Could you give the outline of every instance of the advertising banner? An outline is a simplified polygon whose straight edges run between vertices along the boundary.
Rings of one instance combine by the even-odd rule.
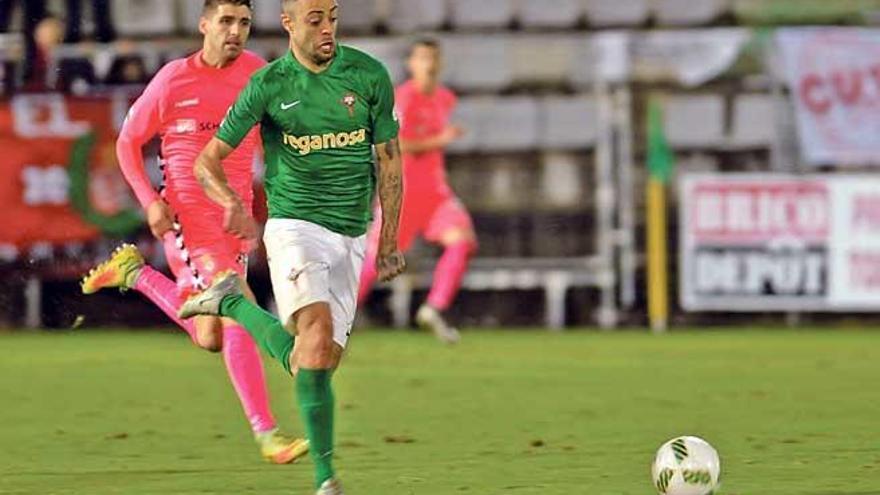
[[[832,307],[874,309],[880,308],[880,178],[862,177],[835,178],[832,182],[834,189],[834,217],[832,223],[833,228],[829,242],[832,246],[830,262],[830,269],[833,274],[829,302]]]
[[[0,230],[0,244],[23,248],[38,243],[60,244],[93,240],[103,233],[121,235],[140,224],[139,216],[131,208],[133,201],[119,169],[115,155],[115,138],[128,104],[128,98],[71,98],[56,94],[21,94],[0,103],[0,166],[4,179],[0,184],[0,209],[3,213],[4,228]]]
[[[778,31],[776,38],[782,57],[783,68],[795,107],[801,152],[806,163],[813,165],[880,165],[880,102],[880,30],[860,28],[791,28]]]
[[[688,311],[741,311],[880,310],[880,176],[811,176],[801,177],[753,174],[684,175],[680,183],[680,290],[682,305]]]

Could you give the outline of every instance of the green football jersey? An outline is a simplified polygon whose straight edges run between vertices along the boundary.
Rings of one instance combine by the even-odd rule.
[[[298,219],[318,224],[343,235],[355,237],[364,234],[371,217],[375,179],[372,145],[386,142],[397,137],[399,126],[393,113],[394,91],[388,72],[379,61],[354,48],[338,45],[335,57],[328,68],[320,73],[313,73],[298,62],[291,52],[256,72],[229,111],[215,136],[235,148],[255,124],[260,125],[266,167],[265,182],[270,218]]]

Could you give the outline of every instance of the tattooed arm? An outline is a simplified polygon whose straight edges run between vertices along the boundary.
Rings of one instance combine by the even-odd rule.
[[[240,238],[255,239],[257,234],[256,224],[245,208],[243,201],[229,186],[221,163],[234,149],[221,140],[213,137],[199,155],[196,160],[194,167],[194,175],[209,198],[224,208],[224,229]]]
[[[380,279],[384,281],[390,280],[404,271],[406,264],[403,256],[398,250],[398,228],[403,190],[401,155],[398,139],[392,139],[376,145],[378,160],[378,190],[382,213],[382,220],[380,237],[377,256],[377,266]]]

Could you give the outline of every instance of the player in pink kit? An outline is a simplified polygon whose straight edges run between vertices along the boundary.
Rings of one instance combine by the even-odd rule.
[[[152,234],[163,241],[168,262],[177,279],[177,284],[146,264],[135,246],[124,245],[83,279],[82,292],[89,294],[106,287],[134,289],[146,296],[186,331],[197,345],[212,352],[222,351],[228,372],[264,457],[272,463],[288,463],[304,455],[309,447],[304,440],[288,438],[280,434],[270,410],[263,368],[257,347],[245,330],[233,321],[210,316],[182,322],[176,313],[187,296],[206,287],[215,274],[234,269],[244,278],[246,271],[246,255],[254,246],[224,231],[224,210],[204,194],[193,173],[194,160],[214,134],[227,111],[254,72],[266,64],[262,58],[243,49],[250,31],[252,12],[249,0],[206,0],[199,26],[204,38],[202,50],[186,58],[170,62],[161,69],[132,107],[121,130],[117,143],[117,153],[121,169],[144,209]],[[259,143],[256,131],[252,131],[241,145],[223,163],[229,183],[245,204],[246,211],[251,211],[253,159]],[[161,194],[154,190],[145,170],[142,147],[156,135],[160,136],[165,187]]]
[[[404,191],[398,236],[399,250],[406,251],[418,235],[422,235],[426,240],[444,246],[444,251],[435,269],[432,286],[426,302],[417,312],[416,319],[421,326],[431,329],[440,340],[447,343],[456,343],[460,338],[458,331],[447,323],[442,313],[450,306],[458,291],[470,257],[478,246],[470,216],[447,183],[444,164],[444,148],[461,135],[461,129],[449,124],[449,120],[456,103],[456,96],[438,82],[443,59],[439,45],[434,40],[424,39],[413,44],[406,64],[412,77],[395,90],[396,109],[400,120],[400,142],[403,155]],[[375,256],[381,222],[377,220],[371,228],[368,248],[360,283],[359,304],[363,302],[376,280]]]

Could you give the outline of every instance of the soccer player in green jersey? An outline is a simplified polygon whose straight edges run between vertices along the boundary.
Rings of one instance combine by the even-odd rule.
[[[380,278],[387,281],[402,272],[406,264],[396,245],[402,189],[401,164],[392,84],[384,65],[358,50],[336,44],[338,6],[336,0],[282,0],[282,23],[291,40],[288,54],[255,73],[228,113],[214,138],[208,143],[196,161],[195,173],[209,197],[224,207],[224,229],[246,239],[255,237],[257,228],[240,199],[228,185],[221,164],[254,125],[260,125],[266,165],[265,183],[270,211],[264,237],[280,322],[241,295],[236,274],[216,278],[209,288],[188,300],[181,309],[182,318],[205,313],[235,318],[253,335],[258,344],[295,376],[298,403],[311,446],[319,495],[333,495],[343,493],[332,466],[334,401],[330,381],[349,337],[355,312],[359,278],[365,254],[365,237],[376,181],[372,152],[375,147],[378,162],[378,191],[382,208],[382,228],[376,263]]]

